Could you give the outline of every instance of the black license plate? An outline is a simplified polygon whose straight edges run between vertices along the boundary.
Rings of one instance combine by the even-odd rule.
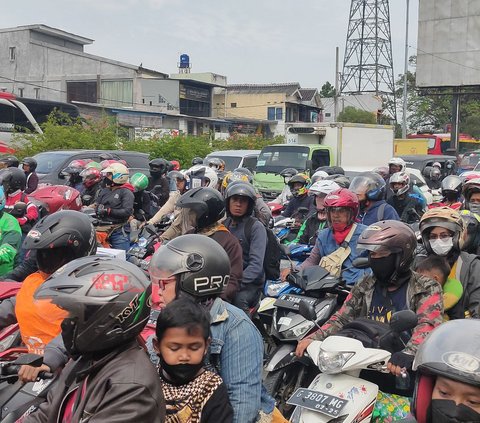
[[[275,307],[284,308],[297,311],[299,310],[299,305],[301,301],[305,301],[305,302],[309,303],[315,307],[316,303],[317,303],[317,299],[309,297],[295,295],[289,294],[283,294],[275,301],[274,305]]]
[[[303,388],[298,388],[287,402],[289,404],[299,406],[321,413],[325,414],[331,417],[339,417],[341,412],[345,407],[349,401],[341,398],[320,392]]]

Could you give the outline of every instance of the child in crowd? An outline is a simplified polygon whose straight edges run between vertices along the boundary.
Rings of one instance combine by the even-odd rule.
[[[448,320],[451,318],[462,318],[463,316],[457,316],[454,312],[454,308],[461,298],[463,294],[463,287],[460,281],[450,276],[451,270],[450,266],[444,257],[434,255],[430,255],[418,263],[415,269],[417,273],[435,280],[442,285],[444,308],[445,312],[444,319]]]
[[[219,375],[206,369],[204,361],[208,350],[210,339],[210,317],[207,311],[199,305],[186,298],[180,298],[172,302],[163,309],[158,318],[156,329],[156,338],[153,342],[154,348],[160,359],[159,372],[163,382],[163,391],[166,403],[166,423],[195,423],[218,422],[229,423],[233,421],[233,410],[229,401],[227,389]]]

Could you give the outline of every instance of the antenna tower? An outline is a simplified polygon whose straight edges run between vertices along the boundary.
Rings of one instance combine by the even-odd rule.
[[[396,119],[395,88],[391,39],[389,4],[388,0],[351,0],[349,21],[340,90],[341,94],[350,94],[354,95],[367,94],[377,95],[382,98],[385,110],[395,121]]]

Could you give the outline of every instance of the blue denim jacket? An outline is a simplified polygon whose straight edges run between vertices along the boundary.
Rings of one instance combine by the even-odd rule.
[[[263,343],[259,332],[244,312],[236,307],[217,297],[210,311],[211,319],[211,332],[212,338],[210,348],[210,361],[218,370],[228,390],[229,398],[234,411],[234,423],[250,423],[256,421],[260,410],[269,415],[273,410],[276,403],[266,392],[262,385],[263,351]]]

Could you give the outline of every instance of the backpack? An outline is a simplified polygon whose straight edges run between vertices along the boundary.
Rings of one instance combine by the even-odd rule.
[[[280,245],[277,238],[270,228],[266,228],[267,242],[266,246],[263,266],[267,280],[277,280],[280,276],[280,263],[282,252]],[[244,231],[247,242],[250,245],[252,226],[258,219],[251,217],[246,222]]]

